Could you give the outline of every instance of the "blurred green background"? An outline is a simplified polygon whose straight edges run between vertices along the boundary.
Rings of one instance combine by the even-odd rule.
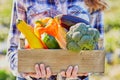
[[[106,54],[105,67],[105,73],[103,74],[91,74],[90,79],[91,80],[120,80],[120,39],[119,41],[120,37],[120,11],[119,6],[120,0],[107,0],[109,4],[109,6],[108,10],[105,11],[104,19],[105,21],[105,29],[104,27],[105,33],[105,50]],[[7,62],[5,59],[5,57],[7,46],[7,39],[10,23],[11,14],[12,6],[12,0],[0,0],[0,80],[15,80],[15,78],[11,73],[9,70]]]

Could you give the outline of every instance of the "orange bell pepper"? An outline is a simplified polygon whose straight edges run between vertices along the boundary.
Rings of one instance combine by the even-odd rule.
[[[65,39],[65,36],[66,34],[64,32],[66,31],[63,31],[62,27],[60,25],[55,19],[52,19],[52,18],[47,18],[46,20],[45,19],[43,19],[44,22],[47,22],[45,27],[36,27],[36,30],[35,30],[38,36],[41,38],[41,36],[40,35],[42,35],[45,32],[50,35],[49,35],[54,36],[58,43],[59,43],[60,46],[62,49],[66,49],[66,39]],[[42,21],[42,20],[41,20]],[[63,33],[64,33],[64,34]]]
[[[44,28],[39,21],[36,21],[35,25],[34,30],[35,35],[40,39],[41,39],[41,34],[39,34],[39,30]],[[42,42],[43,47],[46,49],[47,49],[47,46]],[[42,29],[42,31],[43,31],[43,30]]]
[[[42,28],[41,24],[38,22],[35,23],[34,31],[35,35],[39,38],[40,35],[39,34],[38,29]]]

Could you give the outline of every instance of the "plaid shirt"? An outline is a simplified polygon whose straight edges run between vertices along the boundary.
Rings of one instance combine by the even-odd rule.
[[[20,32],[17,30],[16,25],[16,19],[20,19],[24,20],[29,24],[33,26],[34,22],[35,21],[40,18],[47,17],[47,16],[52,17],[53,17],[59,14],[67,14],[74,15],[78,17],[82,18],[90,22],[93,27],[98,29],[100,32],[102,36],[103,34],[103,13],[100,11],[99,10],[95,12],[91,13],[89,13],[88,8],[85,6],[84,1],[85,0],[18,0],[14,1],[13,9],[10,28],[8,43],[8,50],[7,57],[10,64],[10,67],[14,74],[17,74],[17,51],[19,42],[19,38]]]

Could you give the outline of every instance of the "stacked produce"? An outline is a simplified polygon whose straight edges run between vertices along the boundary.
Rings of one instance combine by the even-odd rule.
[[[17,27],[19,31],[23,33],[27,40],[31,48],[35,49],[36,48],[53,49],[67,49],[73,51],[87,50],[91,50],[95,48],[95,43],[97,43],[99,38],[99,34],[98,30],[90,27],[88,22],[84,20],[73,16],[67,15],[60,15],[53,18],[48,17],[46,18],[40,19],[36,21],[35,26],[34,28],[26,23],[22,20],[19,20],[17,24]]]
[[[35,26],[34,28],[26,23],[22,20],[19,20],[17,24],[17,27],[19,31],[23,33],[27,40],[30,46],[30,48],[43,48],[47,49],[46,48],[50,49],[52,48],[56,49],[63,48],[61,49],[66,49],[66,34],[67,32],[65,28],[61,27],[61,24],[60,26],[56,18],[48,18],[50,17],[42,19],[41,19],[37,21],[36,20]]]

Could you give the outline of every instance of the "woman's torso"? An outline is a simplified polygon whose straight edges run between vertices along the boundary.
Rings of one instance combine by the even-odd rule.
[[[83,0],[25,0],[24,2],[26,6],[26,10],[27,20],[28,24],[29,24],[33,25],[36,20],[41,18],[48,17],[53,17],[60,14],[68,14],[76,16],[86,20],[89,21],[89,14]]]

